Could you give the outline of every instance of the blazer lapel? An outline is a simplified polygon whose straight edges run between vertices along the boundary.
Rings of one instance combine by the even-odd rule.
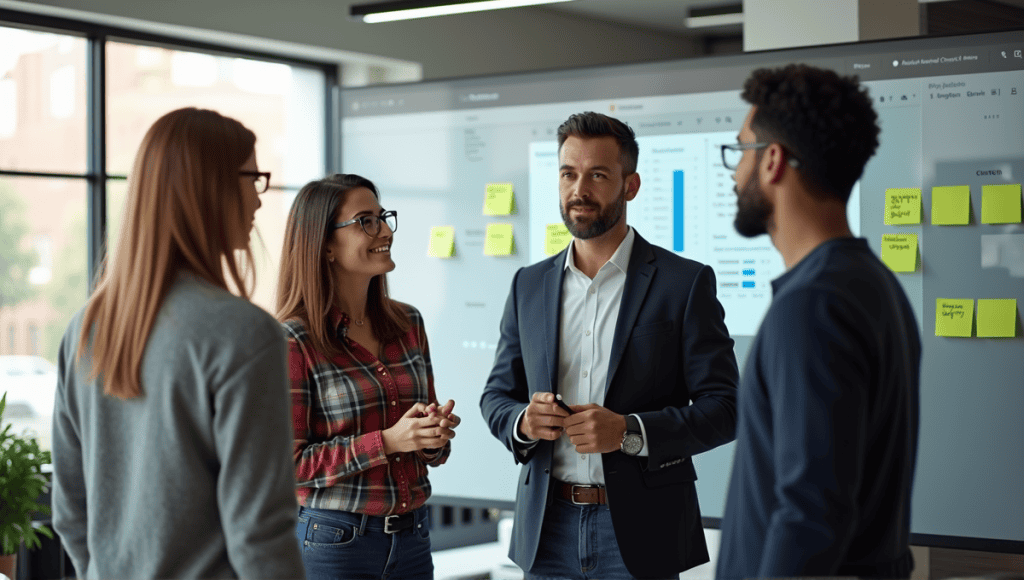
[[[654,257],[652,246],[637,233],[636,234],[627,272],[624,290],[617,321],[610,355],[605,398],[607,403],[615,375],[635,323],[657,268],[653,265]]]
[[[557,259],[553,260],[551,268],[545,273],[544,280],[544,335],[546,343],[547,367],[549,382],[548,392],[557,392],[557,363],[559,356],[559,337],[561,306],[561,297],[563,274],[567,252],[572,247],[570,242],[569,248],[563,251]]]

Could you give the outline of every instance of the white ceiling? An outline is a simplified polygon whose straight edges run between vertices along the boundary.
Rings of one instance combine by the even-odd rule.
[[[715,29],[688,29],[685,21],[690,7],[704,8],[742,3],[742,0],[574,0],[569,2],[553,4],[546,8],[607,21],[666,31],[689,36],[703,36],[713,31],[740,33],[740,25]],[[995,0],[1000,3],[1024,8],[1024,0]],[[947,0],[917,0],[921,3],[939,2]]]
[[[586,16],[602,20],[668,31],[679,34],[690,35],[702,35],[707,33],[707,28],[695,31],[687,27],[685,20],[691,7],[703,8],[717,6],[741,4],[741,0],[574,0],[569,2],[553,4],[547,8],[551,9]],[[735,31],[739,33],[739,26],[735,26]]]

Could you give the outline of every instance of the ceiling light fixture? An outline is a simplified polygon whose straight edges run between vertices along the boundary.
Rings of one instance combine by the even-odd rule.
[[[520,7],[570,1],[572,0],[393,0],[388,1],[354,5],[350,6],[350,15],[367,23],[377,23],[490,10]]]
[[[743,25],[743,13],[741,4],[701,8],[691,8],[686,19],[686,24],[688,28],[695,28],[716,27],[738,25]]]

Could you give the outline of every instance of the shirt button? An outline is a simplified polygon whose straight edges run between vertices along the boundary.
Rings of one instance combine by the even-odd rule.
[[[585,379],[588,375],[588,371],[584,370],[582,373],[582,375]]]
[[[586,330],[585,333],[586,336],[590,336],[591,335],[591,331],[590,330]]]
[[[401,458],[400,456],[399,456],[395,458],[395,462],[399,462]]]
[[[590,289],[588,293],[592,295],[595,294],[596,290],[594,289]]]
[[[406,502],[402,502],[402,507],[406,507],[407,503],[406,505]]]
[[[396,401],[392,400],[394,401],[391,401],[391,405],[394,406],[396,405]]]

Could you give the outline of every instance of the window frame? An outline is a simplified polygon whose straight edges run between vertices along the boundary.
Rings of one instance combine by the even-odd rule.
[[[71,173],[36,171],[17,171],[0,167],[0,177],[57,178],[87,181],[87,253],[88,293],[92,292],[97,270],[104,256],[107,224],[107,185],[109,180],[125,180],[127,175],[108,174],[106,160],[106,48],[107,42],[118,42],[176,50],[184,50],[222,57],[246,58],[320,71],[324,76],[324,91],[322,95],[324,111],[324,166],[327,174],[339,172],[341,167],[339,110],[341,70],[336,62],[299,59],[286,55],[223,45],[182,36],[164,35],[62,17],[23,12],[0,7],[0,26],[78,37],[86,39],[86,110],[87,160],[86,173]],[[273,190],[295,190],[294,184],[283,184],[269,188]]]

